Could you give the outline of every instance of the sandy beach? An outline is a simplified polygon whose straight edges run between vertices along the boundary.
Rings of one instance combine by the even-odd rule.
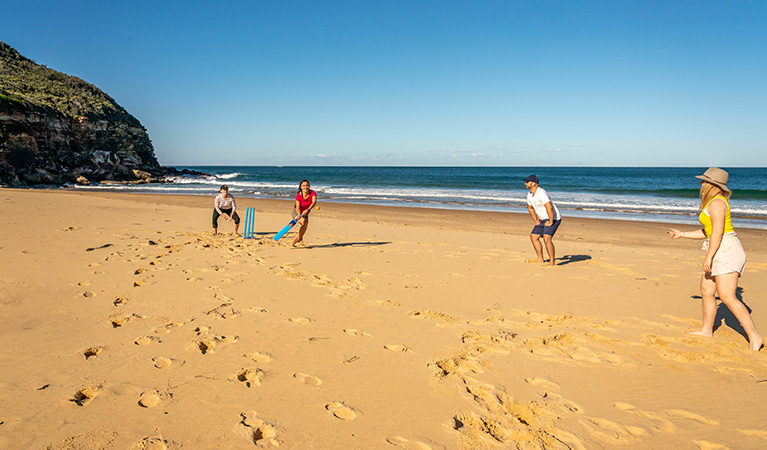
[[[220,235],[213,235],[210,226],[213,198],[52,190],[0,190],[0,237],[0,449],[207,449],[222,448],[345,449],[687,449],[767,449],[767,350],[751,352],[740,327],[726,308],[719,308],[720,326],[711,339],[684,335],[700,323],[699,275],[703,254],[697,241],[668,239],[666,224],[565,218],[555,239],[558,259],[555,268],[527,262],[534,256],[528,235],[533,223],[527,215],[322,203],[312,217],[303,248],[290,248],[295,229],[276,244],[271,237],[290,220],[292,201],[237,199],[241,217],[246,206],[256,206],[255,240],[232,234],[232,223],[220,220]],[[743,299],[763,335],[767,332],[767,231],[737,229],[749,259],[740,287]]]

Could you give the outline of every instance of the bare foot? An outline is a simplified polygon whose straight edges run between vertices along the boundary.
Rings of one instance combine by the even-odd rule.
[[[294,241],[292,244],[293,247],[297,247],[303,245],[303,241],[302,240],[300,241]]]
[[[712,332],[708,332],[701,330],[696,330],[692,331],[687,331],[686,334],[696,336],[708,337],[712,337],[713,333]]]
[[[764,338],[760,336],[756,339],[754,341],[750,343],[750,349],[755,351],[759,351],[762,347],[764,344]]]

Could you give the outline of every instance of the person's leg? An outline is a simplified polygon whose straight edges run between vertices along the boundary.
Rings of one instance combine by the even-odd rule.
[[[531,234],[530,237],[531,241],[536,253],[537,257],[537,262],[542,263],[544,262],[542,245],[540,241],[541,235],[535,234]]]
[[[550,261],[550,265],[555,265],[555,248],[553,243],[552,236],[544,233],[543,238]]]
[[[292,244],[294,246],[302,242],[303,240],[304,235],[308,226],[308,215],[297,222],[300,224],[300,227],[297,235]]]
[[[720,275],[713,277],[715,282],[717,291],[720,299],[729,309],[738,320],[746,333],[752,350],[759,350],[764,342],[764,338],[760,335],[746,306],[737,298],[736,293],[738,281],[740,274],[736,272]]]
[[[700,336],[711,337],[713,334],[713,328],[715,324],[715,320],[717,311],[717,305],[715,297],[717,287],[714,279],[707,274],[703,274],[701,278],[700,289],[702,300],[702,324],[700,330],[689,332],[689,334]]]
[[[212,218],[212,222],[213,230],[214,234],[217,234],[218,223],[219,213],[214,209]]]
[[[239,230],[240,218],[236,212],[233,212],[231,216],[235,223],[235,234],[239,234]]]

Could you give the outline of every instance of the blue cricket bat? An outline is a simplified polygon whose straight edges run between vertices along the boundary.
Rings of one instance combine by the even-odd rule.
[[[297,222],[298,216],[292,220],[275,235],[273,239],[277,241],[291,229]]]

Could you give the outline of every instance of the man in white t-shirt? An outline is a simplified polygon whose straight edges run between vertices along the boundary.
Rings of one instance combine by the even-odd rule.
[[[555,265],[555,248],[552,239],[561,222],[561,216],[559,210],[553,203],[544,189],[539,186],[539,178],[535,175],[531,175],[524,179],[526,189],[530,191],[527,195],[527,200],[528,210],[535,224],[530,236],[530,238],[537,255],[537,262],[544,263],[543,254],[543,246],[540,241],[542,237],[550,260],[550,265]]]
[[[228,191],[228,185],[222,185],[220,189],[220,194],[215,197],[214,202],[214,209],[212,218],[213,232],[214,234],[218,234],[218,219],[221,215],[227,220],[233,220],[235,224],[235,234],[238,234],[240,218],[236,212],[236,203],[234,197]]]

